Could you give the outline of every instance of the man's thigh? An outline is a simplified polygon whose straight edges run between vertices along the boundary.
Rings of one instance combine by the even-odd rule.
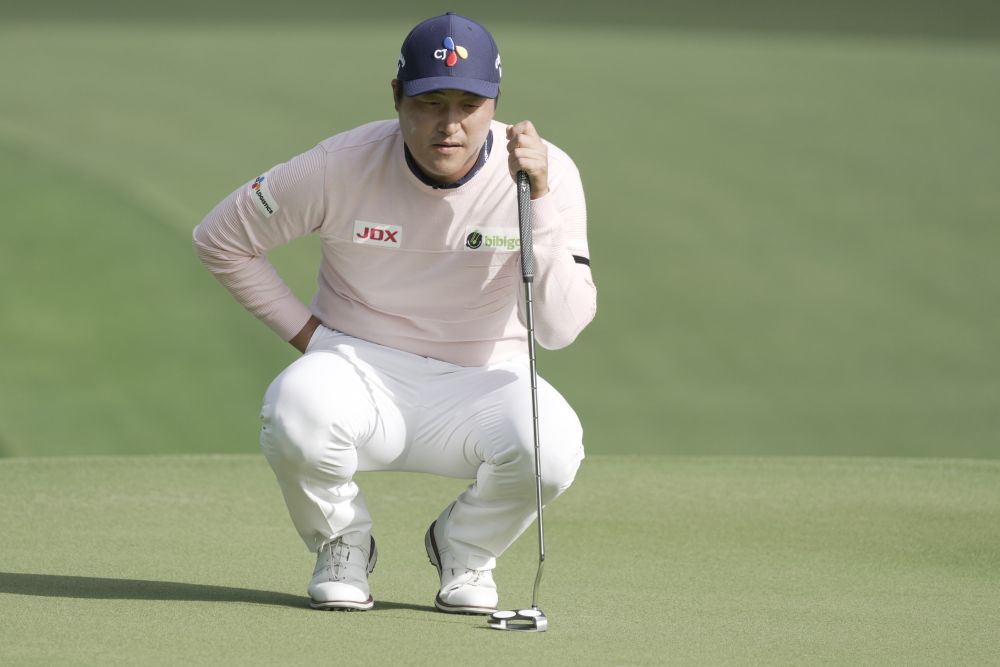
[[[510,458],[513,453],[533,450],[533,419],[529,368],[526,363],[511,361],[480,368],[453,367],[452,372],[430,373],[424,379],[415,410],[408,420],[408,434],[405,450],[392,469],[428,473],[474,480],[482,464]],[[562,396],[542,378],[538,378],[539,427],[542,446],[554,458],[568,452],[573,456],[580,449],[582,437],[577,416]]]
[[[475,479],[481,465],[534,447],[530,376],[526,358],[482,367],[463,367],[406,353],[328,330],[310,345],[307,356],[296,363],[311,366],[311,386],[335,420],[325,428],[340,428],[341,424],[359,423],[356,445],[358,471],[402,471],[421,472],[466,479]],[[582,440],[579,419],[563,397],[540,376],[538,386],[540,440],[547,458],[579,458]]]

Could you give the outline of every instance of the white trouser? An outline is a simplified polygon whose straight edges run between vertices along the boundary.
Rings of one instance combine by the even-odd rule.
[[[267,390],[262,409],[261,447],[276,476],[294,524],[309,549],[315,551],[332,538],[357,539],[371,532],[372,520],[353,477],[356,471],[411,471],[475,480],[441,515],[439,532],[460,564],[472,569],[492,569],[497,558],[532,524],[536,511],[533,428],[528,357],[481,367],[463,367],[380,346],[320,326],[304,354],[281,373]],[[583,457],[582,430],[577,416],[560,394],[539,377],[538,384],[539,421],[543,502],[548,503],[570,486]]]

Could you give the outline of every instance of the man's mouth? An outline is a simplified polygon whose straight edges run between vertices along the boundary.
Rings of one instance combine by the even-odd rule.
[[[453,142],[439,142],[434,144],[433,145],[434,149],[439,152],[449,154],[457,152],[462,148],[462,144]]]

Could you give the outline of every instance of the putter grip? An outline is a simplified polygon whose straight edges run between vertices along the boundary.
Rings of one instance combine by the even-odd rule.
[[[531,205],[531,190],[529,176],[522,170],[517,172],[517,189],[520,236],[520,244],[522,275],[525,282],[532,282],[534,274],[534,260],[532,236]]]

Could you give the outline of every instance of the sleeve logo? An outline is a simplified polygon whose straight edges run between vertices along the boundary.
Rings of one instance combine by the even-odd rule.
[[[250,185],[251,197],[258,211],[266,218],[270,218],[273,214],[279,210],[279,206],[269,190],[266,179],[266,175],[261,175]]]

